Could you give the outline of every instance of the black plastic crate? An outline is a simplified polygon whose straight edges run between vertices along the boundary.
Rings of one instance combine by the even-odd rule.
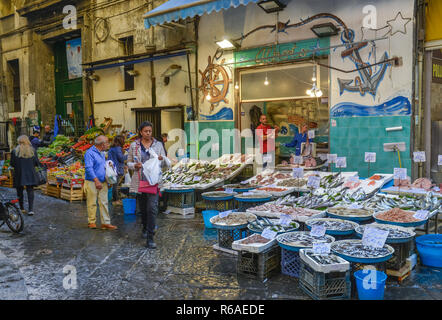
[[[240,229],[236,229],[230,230],[218,229],[218,246],[224,248],[232,250],[232,245],[233,241],[239,240],[245,238],[250,235],[250,232],[248,228],[244,228]]]
[[[246,276],[252,278],[256,278],[263,281],[267,279],[271,276],[280,272],[281,251],[278,246],[273,246],[260,253],[253,253],[245,251],[239,252],[237,260],[237,271],[238,275]]]
[[[283,248],[281,248],[281,273],[292,277],[299,277],[301,264],[301,259],[299,255],[299,252],[287,250]]]
[[[324,273],[315,271],[301,259],[301,266],[299,278],[299,284],[302,290],[311,297],[316,300],[334,300],[349,299],[351,296],[351,289],[350,270],[343,272],[336,272]]]
[[[410,255],[411,244],[412,240],[408,242],[395,244],[390,244],[394,249],[395,250],[393,255],[392,258],[387,261],[386,262],[386,268],[392,270],[399,270],[406,264],[406,260]]]

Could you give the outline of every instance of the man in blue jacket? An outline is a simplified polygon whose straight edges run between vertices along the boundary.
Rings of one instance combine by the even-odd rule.
[[[39,138],[40,134],[40,127],[36,126],[34,126],[33,129],[33,135],[29,137],[31,144],[35,150],[36,152],[38,148],[42,146],[42,142]]]
[[[284,144],[285,147],[291,148],[295,147],[295,155],[298,156],[301,154],[301,144],[308,141],[308,134],[307,136],[308,127],[307,123],[303,123],[301,126],[301,132],[296,134],[295,135],[292,141],[289,143]]]
[[[88,220],[88,227],[94,229],[96,228],[96,218],[97,200],[98,200],[101,218],[101,229],[106,230],[114,230],[118,227],[111,225],[108,207],[108,186],[105,178],[106,176],[106,171],[105,167],[106,163],[105,157],[103,153],[109,146],[108,139],[106,136],[100,135],[95,140],[95,145],[90,148],[85,154],[84,158],[85,162],[85,189],[87,202]]]

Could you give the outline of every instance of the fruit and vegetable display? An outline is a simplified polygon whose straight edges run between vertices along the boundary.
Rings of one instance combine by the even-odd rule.
[[[45,157],[45,158],[50,157],[54,157],[61,153],[64,149],[68,149],[74,144],[69,137],[67,137],[63,135],[57,135],[52,143],[47,147],[41,147],[37,149],[37,154],[39,159]]]

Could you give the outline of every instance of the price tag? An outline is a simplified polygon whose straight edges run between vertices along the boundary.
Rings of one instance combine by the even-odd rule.
[[[313,225],[311,228],[310,235],[314,237],[321,237],[325,235],[326,231],[326,230],[325,226],[321,225]]]
[[[297,164],[301,164],[303,163],[303,159],[302,156],[294,156],[294,163]]]
[[[442,155],[438,155],[438,165],[441,166],[442,166]]]
[[[272,230],[271,231],[271,227],[266,227],[261,234],[261,236],[267,239],[269,239],[271,240],[275,238],[277,234],[278,233]]]
[[[313,242],[313,253],[316,254],[323,255],[330,254],[330,245],[329,243],[319,242]]]
[[[194,176],[193,181],[197,182],[202,180],[200,179],[203,177],[199,176]]]
[[[425,162],[426,160],[426,156],[424,151],[415,151],[417,152],[413,152],[413,158],[414,162]]]
[[[296,178],[303,178],[304,174],[304,169],[302,168],[293,168],[293,177]]]
[[[346,168],[347,164],[346,166],[346,157],[337,157],[336,162],[336,167],[339,168]]]
[[[367,162],[373,163],[376,162],[376,153],[374,152],[365,152],[365,154],[364,161]]]
[[[273,162],[272,161],[272,155],[270,154],[265,154],[267,155],[263,155],[263,163]]]
[[[368,246],[376,248],[381,248],[383,247],[388,236],[389,232],[388,230],[382,230],[377,228],[371,227],[366,227],[362,238],[362,243],[364,246]]]
[[[221,212],[219,213],[219,217],[222,218],[227,217],[231,212],[232,214],[232,210],[228,210],[228,211]]]
[[[225,191],[227,193],[234,193],[234,190],[231,188],[226,188]]]
[[[348,208],[353,209],[360,209],[364,207],[356,203],[352,203],[352,204],[348,206]]]
[[[319,188],[320,184],[320,177],[314,176],[309,176],[308,178],[307,187],[314,188]]]
[[[189,163],[190,159],[188,158],[184,158],[183,160],[182,158],[182,163],[186,164]]]
[[[315,138],[315,131],[313,130],[309,130],[308,133],[308,138],[311,139]]]
[[[338,154],[327,154],[327,161],[330,163],[336,163],[337,155]]]
[[[184,149],[178,149],[177,152],[178,156],[184,156]]]
[[[280,216],[279,224],[283,226],[289,226],[290,222],[291,224],[292,218],[290,215],[282,214]]]
[[[427,219],[427,218],[429,211],[425,210],[419,210],[412,216],[415,218],[420,220],[424,220]]]
[[[407,179],[407,168],[394,168],[394,179],[404,180]]]

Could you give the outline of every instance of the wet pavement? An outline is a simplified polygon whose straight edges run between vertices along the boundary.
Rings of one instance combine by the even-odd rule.
[[[0,299],[122,299],[226,299],[230,300],[251,299],[311,299],[299,288],[297,279],[281,274],[275,275],[264,283],[256,280],[236,276],[236,258],[228,254],[215,251],[211,246],[216,243],[216,230],[205,229],[201,214],[192,219],[172,219],[162,213],[158,216],[156,242],[159,249],[151,250],[144,248],[145,240],[141,239],[140,216],[125,217],[120,206],[112,208],[110,220],[120,228],[115,231],[91,230],[87,228],[87,217],[85,202],[70,202],[42,195],[37,191],[35,202],[35,216],[25,216],[25,228],[21,235],[13,234],[5,225],[0,230]],[[442,299],[442,270],[418,266],[402,284],[388,284],[384,299]],[[0,188],[0,192],[15,195],[15,189]]]

